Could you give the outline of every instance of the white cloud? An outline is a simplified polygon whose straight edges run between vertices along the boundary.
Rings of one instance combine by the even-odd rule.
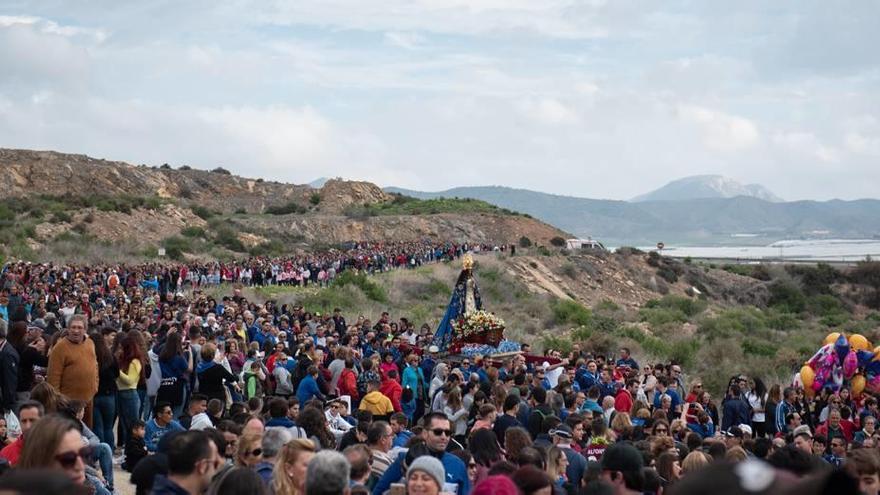
[[[554,98],[545,97],[534,99],[529,99],[518,103],[517,107],[521,114],[527,118],[546,125],[569,125],[578,123],[580,119],[576,111]]]
[[[813,133],[798,131],[782,131],[774,134],[772,138],[773,143],[792,153],[812,156],[823,162],[834,163],[839,161],[840,157],[839,151],[822,143]]]
[[[858,132],[849,132],[845,137],[845,144],[847,149],[854,153],[875,156],[880,156],[880,135],[876,136],[868,136]]]
[[[677,110],[679,117],[686,121],[697,125],[702,132],[704,144],[709,148],[717,151],[730,152],[743,150],[754,146],[758,141],[760,136],[756,125],[749,119],[694,105],[680,105]]]
[[[395,32],[386,32],[384,36],[385,42],[391,45],[409,50],[417,50],[425,41],[425,37],[413,32]]]

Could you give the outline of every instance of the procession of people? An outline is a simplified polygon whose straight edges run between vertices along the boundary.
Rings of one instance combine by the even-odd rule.
[[[772,383],[743,369],[716,398],[680,362],[648,360],[622,345],[613,356],[576,344],[570,354],[549,348],[534,356],[525,345],[519,352],[477,354],[462,341],[458,317],[481,310],[481,298],[469,266],[464,270],[439,328],[385,311],[377,318],[244,297],[242,288],[251,285],[328,284],[343,271],[378,272],[505,248],[446,243],[358,244],[310,256],[223,263],[124,265],[89,267],[16,262],[4,265],[0,290],[0,472],[0,492],[109,494],[120,490],[117,468],[127,470],[138,494],[200,494],[494,494],[707,493],[877,493],[880,488],[880,434],[877,430],[878,400],[870,391],[841,384],[806,390],[801,382]],[[226,294],[218,300],[203,292],[207,286],[221,286]]]

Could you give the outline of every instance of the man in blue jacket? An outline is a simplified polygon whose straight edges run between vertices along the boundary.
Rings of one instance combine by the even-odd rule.
[[[427,447],[431,455],[439,459],[443,465],[446,473],[445,483],[449,485],[455,485],[457,495],[468,495],[471,490],[470,482],[467,473],[467,468],[462,460],[456,456],[446,452],[452,435],[451,424],[447,416],[443,413],[435,412],[425,416],[425,428],[424,433]],[[372,495],[381,495],[390,488],[391,484],[400,481],[404,474],[402,466],[406,453],[401,453],[395,461],[391,464],[377,483],[373,490]]]
[[[312,399],[315,398],[325,401],[325,397],[321,392],[317,382],[318,370],[316,366],[312,365],[307,370],[307,375],[302,379],[297,388],[296,395],[302,408]]]
[[[730,427],[742,424],[751,425],[751,409],[749,405],[742,396],[740,386],[736,384],[730,386],[730,395],[722,402],[723,413],[721,429],[727,431]]]

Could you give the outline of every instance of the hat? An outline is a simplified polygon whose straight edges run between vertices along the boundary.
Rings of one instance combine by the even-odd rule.
[[[741,424],[740,423],[739,428],[745,436],[751,437],[753,433],[752,430],[751,426],[750,426],[746,424]]]
[[[810,429],[809,425],[800,425],[793,430],[793,436],[797,436],[803,433],[805,433],[811,437],[813,436]]]
[[[417,458],[412,462],[407,471],[407,481],[411,477],[414,472],[419,471],[423,472],[432,477],[437,484],[438,488],[442,490],[445,481],[445,470],[443,465],[439,460],[432,456],[424,455]]]
[[[603,470],[626,472],[639,471],[643,470],[643,460],[642,456],[636,448],[628,444],[622,443],[616,443],[608,448],[601,457],[601,465]]]
[[[551,429],[549,432],[550,435],[554,435],[566,439],[573,439],[573,433],[572,428],[565,424],[561,424],[555,429]]]
[[[728,429],[725,436],[731,437],[742,438],[743,438],[744,434],[744,432],[740,426],[733,426]]]
[[[439,347],[435,345],[431,345],[428,349],[429,352],[432,353],[439,353]]]

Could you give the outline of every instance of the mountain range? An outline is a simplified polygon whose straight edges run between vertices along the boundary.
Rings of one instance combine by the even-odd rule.
[[[880,237],[880,201],[871,199],[850,201],[805,201],[783,202],[764,188],[744,186],[752,195],[724,196],[739,187],[714,188],[706,186],[707,182],[730,186],[730,181],[716,181],[714,176],[701,176],[702,180],[677,181],[631,201],[601,200],[558,195],[499,186],[461,187],[435,192],[425,192],[389,187],[385,191],[426,199],[441,197],[473,198],[531,215],[583,238],[590,237],[611,246],[630,245],[651,246],[658,242],[674,245],[763,245],[785,239],[822,238],[839,238],[860,239]],[[669,191],[680,190],[681,197],[672,196]],[[689,190],[681,187],[688,184],[698,186]]]

